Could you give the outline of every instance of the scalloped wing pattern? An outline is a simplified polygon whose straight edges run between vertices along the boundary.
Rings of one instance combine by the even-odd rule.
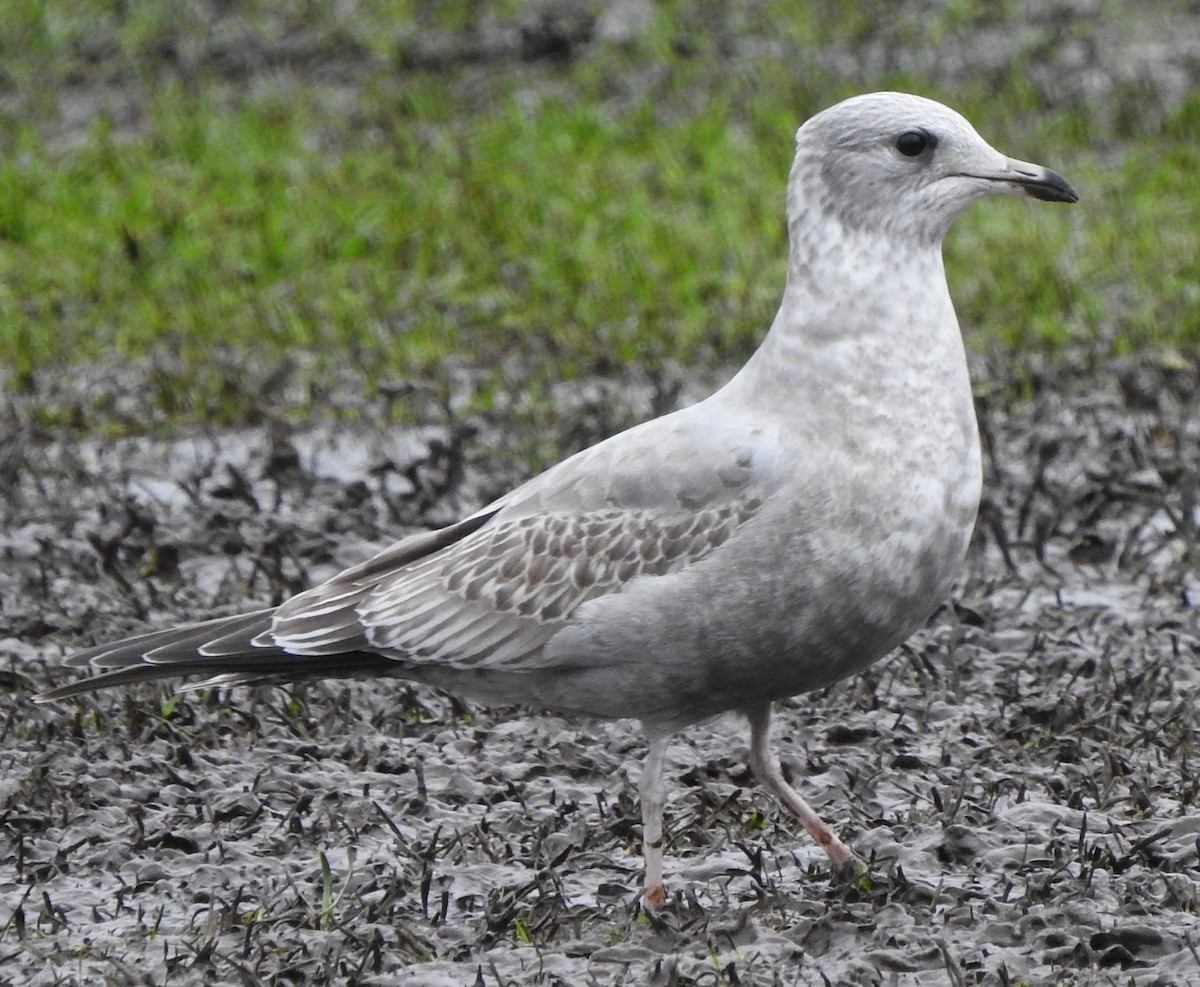
[[[548,514],[490,523],[471,535],[368,586],[332,582],[306,601],[307,605],[281,616],[266,637],[279,648],[306,654],[330,654],[361,647],[405,661],[454,667],[519,670],[538,667],[542,648],[580,605],[596,597],[619,592],[635,579],[668,575],[700,561],[726,542],[760,507],[755,497],[671,518],[645,511],[602,510],[580,515]]]

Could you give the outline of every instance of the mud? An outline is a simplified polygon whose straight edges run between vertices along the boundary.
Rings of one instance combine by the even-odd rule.
[[[834,879],[821,852],[751,784],[745,727],[732,715],[681,733],[669,752],[668,911],[653,919],[639,912],[637,777],[642,746],[634,723],[589,723],[475,707],[421,688],[353,682],[175,696],[167,686],[120,690],[60,707],[32,707],[29,694],[65,679],[59,656],[101,637],[271,601],[358,559],[399,533],[456,516],[520,473],[501,453],[511,423],[483,418],[401,432],[383,425],[280,425],[169,440],[80,441],[26,427],[4,444],[2,707],[0,755],[0,968],[13,983],[351,982],[364,984],[889,983],[1200,983],[1200,810],[1192,765],[1200,674],[1196,576],[1200,434],[1195,372],[1148,360],[1084,370],[1064,361],[1027,372],[1034,396],[1018,401],[993,369],[980,368],[979,402],[989,470],[984,510],[961,590],[907,646],[863,676],[783,705],[776,745],[799,787],[873,867],[866,884]],[[602,394],[614,422],[649,413],[649,391],[597,386],[592,400],[563,407],[563,432],[587,444]]]

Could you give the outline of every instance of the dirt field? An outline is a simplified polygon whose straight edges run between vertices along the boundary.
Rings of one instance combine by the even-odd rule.
[[[1085,371],[1056,365],[1024,404],[985,389],[980,403],[988,466],[986,504],[963,590],[908,646],[863,677],[785,705],[777,743],[801,788],[872,865],[869,887],[832,882],[825,857],[751,785],[744,726],[731,717],[684,732],[670,751],[668,884],[676,899],[661,920],[640,915],[636,779],[642,746],[632,723],[597,724],[479,709],[409,686],[356,683],[172,697],[166,688],[119,691],[59,707],[32,707],[29,694],[65,678],[57,656],[96,637],[269,600],[357,558],[407,526],[440,523],[511,479],[485,450],[496,422],[410,433],[340,427],[81,445],[27,428],[4,444],[4,710],[0,741],[0,966],[15,984],[352,982],[365,984],[904,983],[918,970],[924,983],[1200,983],[1200,817],[1193,766],[1200,630],[1196,609],[1198,413],[1195,376],[1144,361]]]

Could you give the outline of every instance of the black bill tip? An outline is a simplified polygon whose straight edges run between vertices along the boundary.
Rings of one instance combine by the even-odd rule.
[[[1075,190],[1062,176],[1048,169],[1041,169],[1039,174],[1028,176],[1022,175],[1008,180],[1018,185],[1030,197],[1044,201],[1068,203],[1079,202],[1079,195]]]

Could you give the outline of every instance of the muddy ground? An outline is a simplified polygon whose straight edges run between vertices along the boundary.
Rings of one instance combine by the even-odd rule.
[[[643,747],[634,724],[580,722],[473,706],[425,689],[359,682],[176,695],[166,686],[125,689],[52,707],[33,707],[29,695],[68,678],[58,659],[75,647],[140,629],[277,601],[406,532],[451,521],[521,479],[521,414],[462,420],[431,403],[418,430],[389,427],[384,403],[344,396],[358,424],[320,420],[161,439],[88,440],[40,429],[34,407],[48,395],[0,399],[0,984],[28,984],[823,984],[1200,984],[1200,810],[1193,764],[1200,671],[1197,558],[1200,409],[1195,366],[1147,357],[1121,362],[1065,357],[1046,365],[975,367],[988,467],[984,511],[957,596],[906,647],[858,678],[782,705],[776,745],[799,788],[873,867],[865,885],[833,879],[824,855],[751,784],[745,726],[731,716],[682,732],[669,752],[668,910],[653,918],[640,913],[637,779]],[[1106,98],[1105,80],[1157,87],[1167,105],[1192,83],[1186,45],[1149,44],[1140,33],[1111,60],[1050,47],[1040,84],[1062,98]],[[619,427],[702,392],[706,383],[681,374],[675,381],[601,381],[560,394],[551,444],[566,454]],[[136,396],[138,368],[105,368],[95,380],[42,382],[56,407],[92,386]],[[885,41],[828,57],[867,77],[896,61]],[[416,41],[413,57],[457,58],[453,45]],[[1006,60],[1005,37],[970,55]]]
[[[751,783],[744,725],[732,716],[685,731],[669,751],[668,884],[675,900],[659,919],[640,914],[636,778],[643,747],[633,723],[587,723],[478,707],[404,684],[340,683],[174,696],[166,686],[126,689],[53,707],[33,707],[28,696],[73,674],[57,665],[62,652],[105,636],[273,600],[363,556],[398,532],[446,521],[516,477],[502,452],[504,423],[480,419],[400,433],[382,426],[282,426],[180,439],[83,443],[36,431],[10,405],[4,459],[0,755],[0,968],[13,983],[708,984],[1065,983],[1200,984],[1200,808],[1193,764],[1200,671],[1196,560],[1200,421],[1195,370],[1145,360],[1081,370],[1064,361],[1033,373],[1033,399],[1017,400],[982,367],[981,424],[987,448],[987,500],[961,591],[911,643],[862,677],[783,705],[776,744],[799,787],[873,867],[867,887],[832,879],[826,859]],[[648,414],[655,394],[608,384],[562,410],[580,445],[592,439],[598,404],[623,402],[620,417]]]

